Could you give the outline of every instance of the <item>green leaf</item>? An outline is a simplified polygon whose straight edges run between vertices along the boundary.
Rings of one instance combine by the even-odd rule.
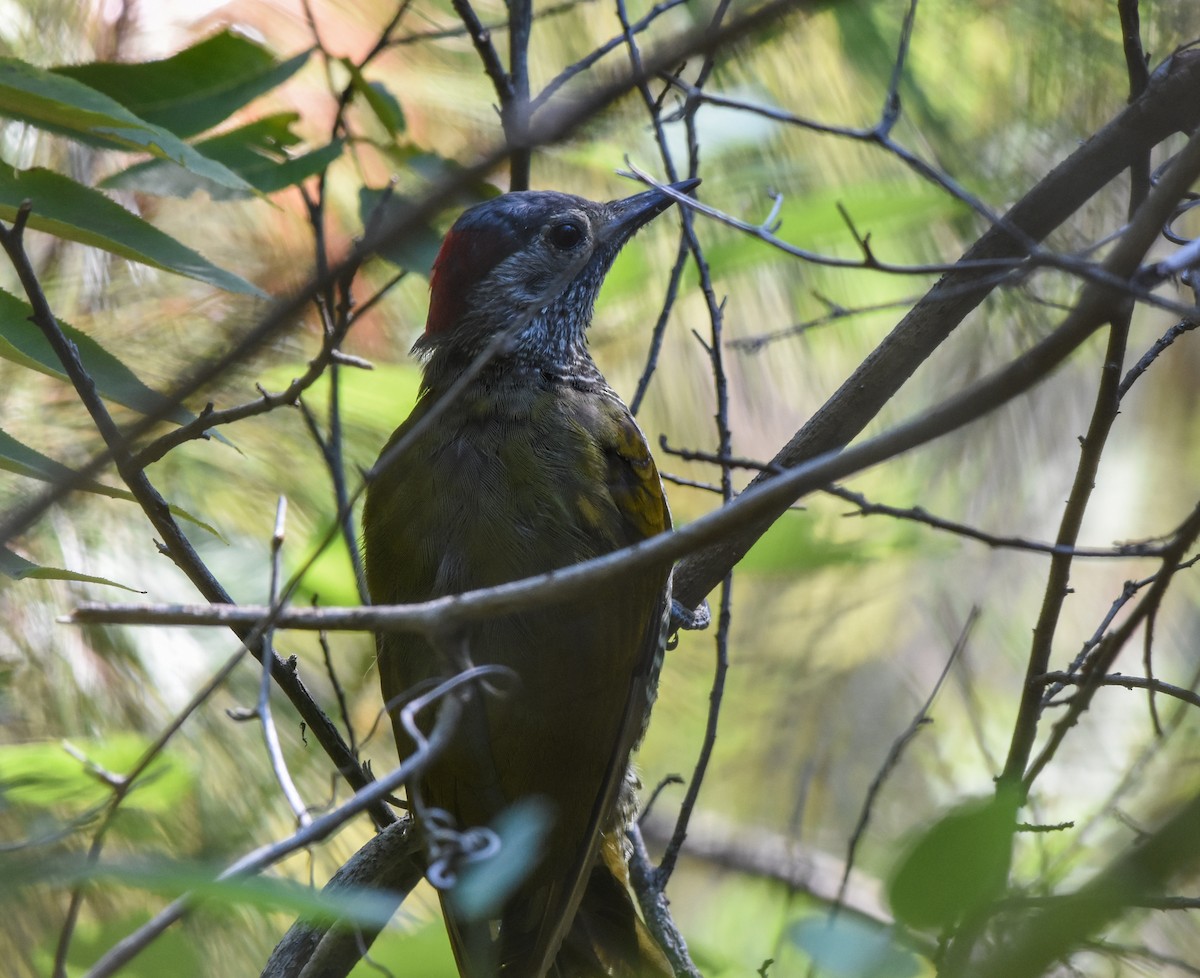
[[[226,868],[215,864],[147,859],[90,863],[79,857],[38,860],[16,857],[5,868],[6,881],[13,890],[22,885],[95,881],[133,886],[174,897],[188,893],[197,902],[213,904],[215,910],[239,904],[267,911],[282,911],[311,920],[333,922],[339,920],[378,927],[386,926],[395,908],[395,900],[387,895],[367,888],[343,888],[330,895],[293,880],[251,875],[220,880],[216,877]],[[123,805],[132,805],[137,793],[136,788]]]
[[[342,533],[330,533],[329,523],[319,525],[288,563],[289,570],[295,571],[302,560],[324,541],[329,541],[311,562],[298,582],[300,596],[314,599],[325,605],[352,605],[360,602],[355,582],[354,567]]]
[[[74,476],[73,470],[25,445],[4,431],[0,429],[0,469],[41,481],[53,483],[66,481]],[[79,489],[101,495],[136,503],[136,497],[127,489],[109,486],[88,478],[78,485]],[[169,509],[172,514],[204,529],[220,539],[224,539],[215,528],[179,507],[170,504]]]
[[[137,63],[100,62],[55,68],[53,73],[82,82],[112,98],[142,118],[186,138],[216,126],[258,96],[282,84],[308,60],[311,48],[280,64],[267,48],[230,29],[209,37],[165,60]]]
[[[33,202],[28,226],[69,240],[96,247],[155,268],[189,277],[228,291],[267,298],[266,294],[244,279],[214,265],[202,256],[125,209],[98,191],[86,187],[50,170],[39,168],[19,170],[0,164],[0,220],[12,222],[24,200]]]
[[[907,978],[920,972],[922,968],[920,960],[911,952],[897,943],[888,927],[843,914],[835,918],[810,917],[792,926],[789,931],[790,939],[807,954],[823,975],[833,978]]]
[[[402,109],[398,101],[382,83],[368,81],[354,62],[347,58],[341,58],[341,62],[350,74],[352,89],[362,97],[378,120],[391,137],[395,137],[404,130],[405,120]]]
[[[381,82],[373,81],[367,83],[362,93],[375,115],[394,138],[405,129],[405,120],[402,109],[398,101]]]
[[[256,876],[219,880],[214,877],[225,867],[176,862],[101,863],[74,875],[79,879],[107,880],[140,887],[174,897],[188,892],[201,902],[224,906],[240,904],[266,911],[283,911],[309,920],[333,922],[342,919],[355,923],[380,927],[386,925],[395,909],[395,901],[386,895],[367,888],[345,888],[329,895],[293,880]]]
[[[168,130],[144,121],[112,98],[72,78],[38,68],[13,58],[0,57],[0,114],[93,145],[146,152],[158,157],[171,160],[216,183],[246,189],[244,181],[221,164],[207,159]]]
[[[299,183],[325,169],[340,156],[344,146],[344,140],[338,139],[319,149],[290,158],[283,150],[302,141],[290,129],[291,124],[300,119],[297,113],[278,113],[196,144],[207,157],[222,163],[262,194],[270,194]],[[204,189],[213,200],[220,200],[251,196],[250,192],[223,187],[166,160],[148,160],[108,177],[100,186],[115,189],[134,189],[149,193],[185,197]]]
[[[168,402],[164,396],[143,384],[133,372],[92,338],[59,319],[59,325],[66,337],[76,346],[83,364],[103,397],[146,414],[153,414]],[[64,379],[66,375],[56,354],[40,329],[31,320],[34,311],[28,303],[0,289],[0,357],[48,375]],[[196,415],[177,405],[164,417],[181,425],[193,421]]]
[[[1001,787],[996,794],[983,800],[975,799],[957,806],[937,821],[916,840],[894,871],[888,886],[889,903],[898,920],[916,929],[943,929],[951,927],[986,906],[1001,894],[1007,882],[1018,808],[1019,789]]]
[[[391,241],[379,249],[379,254],[396,265],[425,276],[429,275],[441,244],[441,236],[429,223],[413,228],[405,238]],[[406,199],[387,188],[376,189],[362,186],[359,191],[359,215],[365,230],[383,226],[405,208]]]
[[[60,568],[38,565],[3,547],[0,547],[0,574],[13,580],[34,579],[48,579],[73,581],[111,586],[139,594],[144,594],[145,592],[102,577],[84,574]]]
[[[0,429],[0,468],[16,474],[46,482],[64,481],[74,475],[71,469],[25,445],[4,431]],[[134,500],[133,495],[127,490],[111,487],[89,479],[80,484],[80,489],[114,498]]]
[[[38,741],[28,743],[0,745],[0,793],[8,803],[42,806],[66,805],[76,810],[84,810],[110,797],[112,789],[89,769],[88,765],[68,751],[61,741]],[[150,764],[124,802],[130,808],[167,814],[193,786],[194,776],[170,751],[162,751]],[[132,770],[152,743],[150,737],[130,732],[120,732],[100,740],[71,740],[75,752],[105,771],[121,776]]]

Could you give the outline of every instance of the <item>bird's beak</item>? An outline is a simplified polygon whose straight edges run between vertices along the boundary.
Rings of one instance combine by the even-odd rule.
[[[602,233],[604,240],[620,245],[630,238],[636,231],[675,203],[675,199],[662,190],[655,188],[630,197],[610,202],[607,206],[611,216]],[[668,185],[669,189],[679,194],[690,194],[702,181],[698,178],[692,178]]]

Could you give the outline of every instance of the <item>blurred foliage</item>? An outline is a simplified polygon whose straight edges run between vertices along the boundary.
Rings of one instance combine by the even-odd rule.
[[[57,65],[63,92],[98,91],[65,116],[39,120],[11,73],[0,80],[0,215],[10,220],[24,193],[16,169],[79,193],[119,224],[65,220],[27,237],[39,275],[120,423],[139,418],[174,381],[242,337],[264,307],[247,289],[284,296],[314,268],[314,233],[296,183],[325,180],[324,247],[342,255],[387,202],[411,196],[501,136],[494,97],[469,39],[459,33],[403,42],[357,69],[396,7],[386,0],[131,4],[66,0],[0,0],[0,51],[39,86]],[[777,522],[748,555],[734,584],[731,665],[717,747],[699,805],[736,823],[744,844],[782,832],[800,849],[844,857],[869,785],[932,689],[973,606],[982,615],[923,729],[883,787],[857,850],[856,869],[901,891],[895,914],[917,926],[946,922],[947,908],[920,899],[947,859],[967,885],[978,871],[955,854],[974,823],[995,843],[994,808],[972,806],[1001,768],[1045,577],[1045,557],[996,549],[885,516],[848,519],[849,504],[818,494]],[[120,776],[237,646],[220,630],[76,628],[55,620],[82,600],[121,599],[103,580],[146,591],[146,601],[196,601],[195,589],[156,550],[148,525],[109,472],[50,511],[0,561],[0,954],[13,976],[49,975],[70,884],[14,886],[4,861],[79,856],[109,789],[83,759]],[[1123,106],[1128,88],[1115,7],[1082,0],[924,0],[917,16],[896,138],[1000,210]],[[902,264],[951,260],[985,228],[985,220],[872,146],[706,105],[696,115],[704,202],[757,223],[782,193],[780,236],[801,247],[852,259],[860,252],[836,206],[841,203],[881,259]],[[697,222],[725,316],[734,453],[769,459],[901,317],[903,307],[855,314],[755,348],[734,345],[845,308],[911,303],[934,279],[806,264],[715,222]],[[259,672],[245,664],[187,722],[124,805],[104,853],[113,860],[154,857],[179,871],[166,897],[129,881],[90,885],[68,965],[76,975],[196,877],[293,830],[256,728],[226,714],[255,703]],[[285,565],[304,572],[297,601],[356,602],[350,543],[337,535],[330,473],[298,407],[232,424],[220,439],[184,444],[148,470],[169,503],[202,524],[186,530],[216,577],[243,603],[267,597],[275,500],[289,497]],[[1009,885],[1033,895],[1078,883],[1195,789],[1199,726],[1187,707],[1158,698],[1165,737],[1156,738],[1143,693],[1105,689],[1036,786],[1022,819],[1073,828],[1015,835]],[[857,492],[1003,533],[1051,539],[1070,485],[1102,355],[1095,343],[1029,396],[950,437],[853,479]],[[686,858],[670,888],[673,910],[707,976],[748,975],[774,957],[769,974],[910,975],[929,965],[897,929],[853,915],[830,921],[824,901],[750,872]],[[836,125],[873,126],[890,77],[904,4],[847,0],[794,19],[719,58],[710,90]],[[1200,447],[1197,344],[1181,340],[1127,396],[1099,474],[1082,540],[1095,546],[1164,532],[1193,504]],[[342,348],[375,368],[340,367],[303,393],[303,408],[327,431],[334,404],[352,482],[414,402],[419,372],[406,353],[423,326],[429,258],[454,209],[360,273],[354,297],[363,304],[401,269],[408,273],[356,321]],[[4,262],[0,287],[0,513],[40,491],[46,472],[86,461],[102,444],[59,370],[30,348],[20,287]],[[885,410],[871,431],[910,416],[1002,363],[1053,327],[1077,283],[1045,270],[990,297]],[[653,443],[712,448],[714,399],[706,351],[707,312],[689,264],[640,421]],[[201,910],[134,961],[126,975],[252,973],[287,926],[296,907],[247,896]],[[604,287],[591,344],[610,382],[626,397],[634,391],[677,243],[664,220],[621,256]],[[603,199],[627,194],[623,159],[654,170],[658,155],[637,98],[630,96],[564,143],[534,155],[533,183]],[[706,720],[712,672],[712,634],[687,633],[669,659],[640,764],[646,786],[692,769]],[[330,636],[344,719],[316,636],[284,633],[276,641],[338,724],[347,719],[377,772],[396,763],[377,694],[369,636]],[[323,328],[312,311],[158,429],[286,387],[318,352]],[[1129,915],[1106,938],[1134,950],[1077,958],[1081,974],[1186,974],[1163,959],[1200,960],[1200,936],[1185,915]],[[586,0],[559,11],[539,2],[530,57],[533,91],[621,29],[611,4]],[[1054,657],[1065,666],[1130,580],[1154,571],[1153,561],[1076,562]],[[373,949],[375,963],[405,977],[453,973],[432,894],[422,886]],[[1194,687],[1200,591],[1193,572],[1176,580],[1155,629],[1155,675]],[[287,761],[308,804],[323,808],[347,793],[288,705],[274,703]],[[1200,4],[1167,0],[1140,5],[1150,64],[1200,34]],[[1088,246],[1123,224],[1128,187],[1118,180],[1050,239],[1064,251]],[[282,863],[278,875],[318,886],[370,833],[358,822],[326,844]],[[456,25],[449,0],[421,0],[403,18],[400,38]],[[1171,324],[1166,312],[1139,310],[1129,347],[1136,358]],[[677,521],[692,520],[717,504],[710,491],[669,486]],[[673,9],[648,32],[651,43],[706,17],[706,6]],[[716,482],[713,468],[659,453],[661,468],[693,481]],[[464,194],[459,206],[504,189],[501,170]],[[503,3],[477,4],[485,24],[503,21]],[[195,95],[216,58],[225,82]],[[345,127],[333,127],[342,85],[349,91]],[[667,124],[669,145],[686,148],[682,123]],[[122,151],[95,131],[123,125]],[[673,787],[656,802],[659,815],[679,801]],[[581,75],[555,97],[564,101],[588,83]],[[999,869],[980,872],[990,897]],[[627,63],[620,47],[601,66]]]

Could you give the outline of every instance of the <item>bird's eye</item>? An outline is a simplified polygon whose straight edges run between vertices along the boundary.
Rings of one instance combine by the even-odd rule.
[[[584,232],[579,224],[567,221],[554,225],[547,231],[547,237],[551,244],[561,250],[569,250],[575,247],[583,240]]]

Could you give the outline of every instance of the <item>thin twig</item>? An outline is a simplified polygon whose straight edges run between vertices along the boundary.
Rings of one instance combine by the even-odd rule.
[[[274,659],[273,644],[273,629],[267,628],[264,632],[261,677],[256,710],[271,766],[277,781],[300,826],[304,827],[311,823],[311,818],[287,767],[270,707],[270,694],[272,683],[271,664]],[[277,505],[275,524],[271,544],[271,565],[269,595],[272,606],[278,606],[281,600],[280,589],[282,550],[285,534],[287,505],[286,496],[280,496]]]
[[[139,783],[144,773],[186,721],[225,681],[245,655],[245,649],[241,648],[230,657],[197,691],[188,702],[145,750],[114,791],[105,808],[103,817],[94,834],[84,861],[84,866],[90,868],[98,862],[106,836],[125,798]],[[72,938],[83,902],[84,886],[82,880],[72,888],[68,906],[56,945],[53,978],[67,978],[66,964]]]
[[[345,691],[339,679],[332,657],[332,653],[328,637],[325,633],[318,633],[318,641],[321,648],[324,666],[334,692],[341,719],[346,731],[346,738],[352,754],[358,758],[358,746],[354,729],[350,716],[348,704]]]
[[[436,722],[425,744],[385,777],[369,783],[337,809],[313,821],[286,839],[263,846],[241,857],[215,878],[219,881],[237,879],[255,874],[298,850],[322,841],[356,815],[377,805],[405,782],[421,773],[446,747],[459,719],[461,710],[456,697],[446,695],[462,683],[460,677],[454,677],[426,695],[424,705],[441,700]],[[138,930],[113,946],[93,965],[83,978],[107,978],[121,968],[171,925],[183,917],[193,905],[187,894],[174,901]]]
[[[1171,327],[1157,340],[1128,372],[1122,381],[1118,391],[1118,396],[1123,399],[1132,386],[1158,357],[1161,353],[1175,342],[1180,336],[1197,328],[1200,324],[1200,320],[1193,318],[1182,320]]]
[[[1132,314],[1132,300],[1125,296],[1112,310],[1107,348],[1101,368],[1089,427],[1083,439],[1075,476],[1060,522],[1055,544],[1075,547],[1094,487],[1104,448],[1120,407],[1120,386]],[[1042,706],[1041,689],[1031,680],[1047,671],[1062,608],[1069,591],[1071,555],[1057,554],[1052,557],[1041,608],[1035,625],[1021,698],[1001,782],[1015,784],[1026,778],[1026,767],[1033,749]],[[1131,188],[1128,211],[1131,221],[1144,206],[1150,183],[1139,184],[1135,181]],[[1137,157],[1148,164],[1148,150]]]
[[[1131,690],[1135,689],[1150,690],[1178,699],[1192,706],[1200,707],[1200,694],[1195,691],[1167,683],[1152,677],[1132,676],[1116,673],[1109,674],[1097,679],[1065,672],[1052,672],[1038,678],[1039,682],[1078,686],[1093,684],[1103,686],[1117,686]]]
[[[503,107],[511,101],[513,94],[512,82],[502,63],[491,38],[490,30],[483,25],[468,0],[452,0],[452,6],[461,21],[475,48],[485,72],[492,83],[498,99]]]
[[[923,728],[932,722],[929,712],[953,666],[965,649],[971,632],[979,617],[979,607],[972,607],[941,672],[928,696],[908,726],[894,741],[868,788],[855,826],[848,841],[844,870],[832,911],[835,916],[843,904],[856,859],[858,847],[866,833],[877,797],[887,779],[898,764],[905,750]]]
[[[825,314],[770,332],[747,337],[740,337],[727,341],[730,347],[751,352],[756,352],[772,342],[802,334],[815,328],[845,319],[882,311],[911,308],[919,297],[915,297],[853,307],[844,307],[821,296],[816,296],[831,310]]]
[[[1066,714],[1056,722],[1044,746],[1025,772],[1024,781],[1027,789],[1056,753],[1067,733],[1089,707],[1100,678],[1108,673],[1117,655],[1138,627],[1157,611],[1183,557],[1200,536],[1200,505],[1198,505],[1180,526],[1162,559],[1162,567],[1144,597],[1117,628],[1105,635],[1088,662],[1083,678],[1091,680],[1080,685],[1079,691],[1068,706]]]
[[[994,549],[1011,549],[1077,558],[1121,559],[1155,557],[1161,554],[1165,544],[1158,540],[1123,543],[1110,548],[1094,548],[1032,540],[1020,537],[998,535],[932,514],[921,507],[900,508],[870,501],[862,494],[837,486],[825,487],[825,492],[854,504],[858,509],[846,516],[884,515],[915,522],[983,543]]]
[[[871,501],[863,494],[835,485],[821,487],[825,493],[850,502],[858,508],[847,516],[883,515],[915,522],[981,542],[994,549],[1012,549],[1085,558],[1128,559],[1138,557],[1158,557],[1165,545],[1161,540],[1128,542],[1111,548],[1071,547],[1018,537],[997,535],[929,513],[922,507],[901,508]],[[784,470],[771,463],[734,456],[724,456],[692,449],[682,449],[671,446],[665,436],[660,436],[660,446],[663,451],[686,461],[700,461],[729,467],[771,472],[781,474]],[[721,488],[692,482],[671,476],[670,480],[719,492]]]
[[[465,36],[470,33],[469,29],[461,24],[457,26],[433,29],[426,31],[414,32],[389,41],[390,46],[399,47],[439,40]],[[577,7],[597,1],[595,0],[566,0],[560,3],[546,7],[535,14],[535,20],[542,20],[568,12]],[[508,27],[507,19],[499,19],[490,23],[482,25],[484,30],[488,32],[506,31]]]
[[[34,320],[56,354],[108,448],[122,477],[163,541],[166,552],[208,601],[226,606],[232,603],[229,595],[209,570],[177,523],[166,502],[128,452],[128,443],[116,426],[80,358],[77,348],[66,338],[52,312],[23,245],[21,230],[25,221],[20,220],[11,231],[0,228],[0,244],[4,247],[34,310]],[[268,661],[278,683],[348,782],[357,789],[369,780],[330,720],[311,698],[296,672],[261,644],[260,625],[268,627],[280,610],[276,608],[258,619],[259,625],[234,629],[256,658]],[[381,805],[371,813],[381,828],[395,818]],[[28,206],[21,207],[27,217]]]
[[[313,298],[326,288],[329,280],[339,281],[368,258],[431,220],[465,188],[491,172],[508,154],[507,146],[493,146],[483,149],[475,161],[442,177],[418,197],[407,201],[373,234],[364,236],[326,276],[314,276],[292,294],[276,302],[249,331],[173,383],[155,411],[148,412],[121,433],[123,444],[134,444],[189,398],[235,366],[247,362],[253,353],[299,319]],[[691,54],[718,49],[793,12],[802,0],[771,0],[714,32],[695,30],[675,36],[661,46],[644,68],[650,77]],[[582,124],[601,113],[640,80],[638,76],[628,72],[600,83],[562,110],[540,112],[528,135],[531,148],[564,140]],[[46,509],[96,475],[113,460],[113,448],[107,447],[48,489],[13,508],[0,519],[0,546],[10,541],[32,525]]]
[[[629,24],[628,29],[604,42],[583,58],[564,69],[541,90],[531,101],[530,111],[535,112],[539,109],[570,80],[588,70],[606,55],[627,41],[628,36],[643,33],[659,16],[675,7],[688,2],[688,0],[662,0],[656,4],[640,19]]]
[[[965,256],[954,262],[899,264],[879,260],[869,246],[869,235],[857,239],[863,254],[862,258],[843,258],[802,248],[785,241],[760,224],[754,224],[675,191],[656,180],[643,170],[627,161],[628,171],[647,186],[659,189],[682,206],[756,238],[781,252],[817,265],[836,268],[880,271],[888,274],[912,276],[939,275],[967,271],[998,275],[991,284],[1026,275],[1032,269],[1044,267],[1057,269],[1083,281],[1121,291],[1132,299],[1185,316],[1195,315],[1195,307],[1159,296],[1132,274],[1122,278],[1111,274],[1104,266],[1072,255],[1051,252],[1038,247],[1019,257],[971,258]]]

